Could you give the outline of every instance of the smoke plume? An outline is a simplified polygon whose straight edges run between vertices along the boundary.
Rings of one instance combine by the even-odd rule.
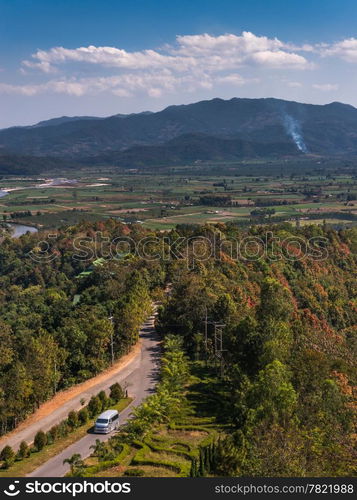
[[[285,113],[284,118],[284,124],[287,134],[292,138],[296,145],[299,150],[304,153],[307,153],[307,148],[303,139],[299,122],[290,115]]]

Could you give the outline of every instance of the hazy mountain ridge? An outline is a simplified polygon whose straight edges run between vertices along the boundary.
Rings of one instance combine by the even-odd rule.
[[[171,106],[159,112],[153,113],[146,112],[128,115],[116,115],[106,118],[78,117],[63,117],[43,122],[31,127],[15,127],[0,131],[0,147],[17,154],[39,156],[55,156],[76,159],[92,157],[130,150],[131,155],[138,146],[160,146],[178,137],[200,134],[222,139],[235,139],[257,145],[257,150],[262,149],[258,144],[284,145],[281,151],[273,154],[286,154],[285,144],[291,145],[291,153],[308,152],[319,154],[357,154],[357,109],[349,105],[338,103],[323,105],[304,104],[271,98],[261,99],[248,99],[234,98],[228,101],[216,98],[209,101],[201,101],[190,105]],[[256,153],[253,147],[252,156]]]
[[[71,117],[67,116],[61,116],[63,117],[54,118],[46,120],[41,121],[33,125],[28,126],[23,128],[29,129],[41,127],[52,126],[60,125],[64,123],[79,121],[86,120],[99,120],[103,118],[91,116],[75,116]]]
[[[24,155],[17,155],[6,153],[0,150],[0,175],[33,175],[50,170],[54,170],[66,168],[70,168],[79,166],[70,160],[66,161],[60,158],[46,157],[39,157]]]
[[[269,143],[264,143],[252,142],[235,138],[230,139],[218,137],[198,133],[196,134],[185,134],[175,138],[161,145],[148,145],[134,146],[124,151],[104,153],[95,157],[87,158],[86,163],[103,164],[103,163],[126,167],[133,166],[139,167],[144,166],[178,165],[184,163],[191,164],[198,161],[232,161],[250,158],[269,157],[274,157],[284,155],[294,155],[298,154],[295,144],[289,142]]]

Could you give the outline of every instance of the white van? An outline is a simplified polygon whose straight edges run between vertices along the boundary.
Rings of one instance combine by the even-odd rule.
[[[99,433],[106,434],[118,429],[119,425],[119,414],[117,410],[108,410],[99,415],[95,423],[94,430],[95,433]]]

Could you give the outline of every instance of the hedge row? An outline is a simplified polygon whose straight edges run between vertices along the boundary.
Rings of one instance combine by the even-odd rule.
[[[121,464],[121,463],[129,454],[131,450],[130,446],[124,443],[123,448],[116,458],[112,460],[104,461],[99,464],[92,466],[87,467],[84,472],[82,477],[90,477],[97,473],[111,468]]]
[[[189,451],[176,450],[164,446],[160,446],[155,444],[151,441],[146,440],[145,443],[152,451],[161,452],[163,452],[174,455],[181,456],[186,459],[189,460],[196,457],[196,453]]]
[[[151,441],[151,442],[155,444],[156,443],[159,445],[167,444],[168,445],[172,448],[176,446],[180,446],[180,447],[185,449],[180,451],[186,451],[190,452],[192,451],[192,447],[189,443],[185,443],[181,441],[178,441],[168,442],[167,438],[163,436],[154,435],[150,437]]]
[[[157,467],[164,467],[174,471],[182,477],[186,477],[189,475],[191,467],[191,463],[187,464],[175,462],[172,462],[164,460],[157,460],[146,458],[145,455],[150,452],[149,445],[143,444],[141,449],[136,453],[132,460],[132,464],[137,465],[145,465]]]
[[[188,425],[183,424],[169,423],[168,426],[170,430],[174,430],[195,431],[199,431],[207,433],[213,432],[212,431],[216,429],[212,426],[212,427],[205,426],[195,425],[186,424]]]
[[[78,411],[71,411],[66,419],[55,425],[46,433],[41,430],[37,432],[34,438],[33,447],[30,447],[25,441],[21,442],[19,449],[17,453],[9,446],[5,446],[0,453],[0,461],[2,461],[2,467],[6,469],[10,468],[16,460],[20,461],[30,456],[31,453],[41,451],[45,446],[50,445],[59,439],[66,437],[77,428],[82,426],[99,414],[105,409],[118,402],[124,396],[124,392],[119,384],[117,383],[110,387],[110,396],[108,397],[104,391],[99,392],[96,396],[92,396],[88,404]]]

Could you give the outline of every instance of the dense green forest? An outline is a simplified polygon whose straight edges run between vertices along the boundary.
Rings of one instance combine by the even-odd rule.
[[[183,225],[167,233],[150,232],[139,225],[126,226],[112,219],[94,224],[84,223],[59,230],[57,236],[48,240],[50,260],[35,258],[40,255],[42,234],[26,235],[18,239],[5,238],[0,247],[0,419],[2,432],[6,432],[57,391],[93,376],[111,363],[110,339],[113,333],[115,357],[123,355],[136,340],[139,326],[150,310],[152,298],[170,282],[172,291],[167,298],[161,293],[162,305],[159,310],[158,329],[174,345],[172,334],[178,335],[188,357],[211,371],[216,364],[220,390],[215,401],[215,410],[229,430],[222,439],[216,467],[220,475],[273,476],[344,476],[354,473],[356,433],[354,428],[356,404],[353,398],[356,382],[357,288],[357,231],[353,229],[337,232],[322,226],[295,228],[288,224],[268,227],[256,226],[244,231],[233,224],[197,226]],[[145,241],[145,259],[133,251],[119,252],[114,259],[97,259],[108,254],[96,238],[97,232],[110,239],[129,236],[132,244]],[[234,254],[231,243],[247,239],[265,242],[264,252],[255,258]],[[79,259],[73,242],[78,236],[87,239],[86,248],[97,249],[96,256],[86,261]],[[223,362],[215,357],[214,322],[222,324]],[[186,377],[174,377],[172,366],[165,361],[162,372],[171,374],[178,384],[184,385]],[[187,243],[184,249],[177,244],[184,238]],[[310,251],[303,253],[301,249],[304,242]],[[207,317],[207,343],[205,339],[205,321]],[[167,393],[160,389],[158,398]]]
[[[79,277],[79,273],[87,270],[90,263],[74,258],[76,251],[73,245],[73,237],[78,236],[88,237],[97,230],[104,229],[104,225],[92,226],[84,224],[72,230],[60,231],[52,243],[51,253],[57,258],[49,262],[36,262],[29,254],[29,250],[39,251],[40,235],[33,236],[27,235],[19,239],[6,238],[0,246],[0,432],[8,431],[57,391],[89,378],[106,368],[111,363],[111,337],[113,333],[113,347],[115,359],[127,352],[137,340],[138,330],[151,308],[150,289],[160,283],[162,273],[153,265],[149,268],[139,259],[131,258],[92,269]],[[120,235],[123,228],[109,222],[106,230],[116,236]]]
[[[18,155],[8,152],[4,154],[4,150],[0,152],[0,175],[37,175],[44,171],[56,171],[75,166],[78,167],[78,164],[74,164],[73,162],[66,162],[60,159],[47,157],[23,156]]]
[[[205,345],[204,322],[206,315],[211,322],[223,323],[223,365],[222,388],[216,402],[222,419],[231,423],[233,431],[225,440],[217,467],[222,475],[273,476],[333,476],[354,474],[356,435],[354,425],[356,401],[353,397],[356,383],[357,287],[356,274],[357,231],[353,230],[338,233],[315,225],[297,230],[288,225],[271,228],[266,240],[267,228],[252,228],[249,233],[268,242],[265,254],[252,261],[234,259],[222,249],[219,258],[211,258],[199,263],[190,270],[180,261],[172,263],[168,272],[174,285],[171,298],[161,311],[160,324],[162,331],[180,334],[192,359],[206,359],[209,365],[215,364],[213,326],[208,324],[207,349]],[[291,244],[287,255],[285,243],[291,237],[306,240],[323,237],[324,258],[303,257],[299,245]],[[201,228],[198,234],[212,240],[214,236],[224,242],[243,236],[232,225]],[[272,234],[280,239],[281,259],[274,258]]]

